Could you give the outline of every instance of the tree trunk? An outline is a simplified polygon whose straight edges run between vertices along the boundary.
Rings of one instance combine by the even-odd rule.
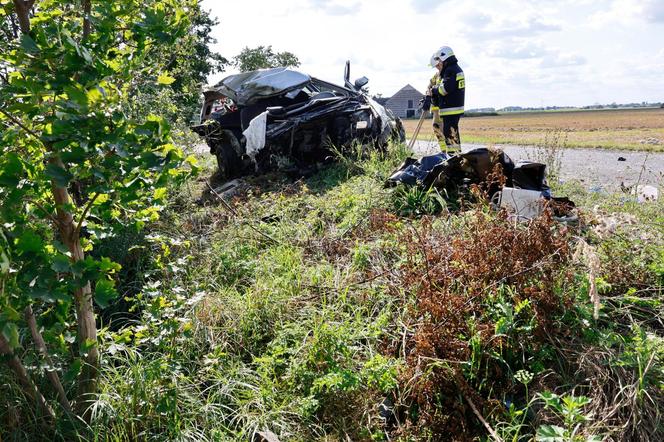
[[[38,328],[34,314],[31,306],[25,307],[24,315],[27,322],[36,346],[40,354],[48,365],[50,367],[45,369],[48,378],[58,395],[58,399],[61,405],[69,415],[73,412],[57,372],[54,368],[44,340]]]
[[[89,36],[91,32],[91,23],[90,19],[91,7],[91,0],[83,0],[83,34],[82,38],[85,42]]]
[[[97,334],[93,302],[90,284],[88,280],[83,287],[75,289],[74,294],[76,308],[78,331],[77,338],[79,347],[87,349],[83,357],[83,366],[78,382],[76,406],[78,414],[88,421],[90,417],[89,406],[94,401],[97,388],[97,378],[99,366],[99,356],[97,344]],[[74,222],[72,214],[67,211],[67,207],[71,205],[71,199],[67,188],[58,186],[55,182],[52,182],[52,190],[57,209],[58,228],[62,242],[66,245],[71,253],[73,262],[82,261],[85,257],[80,239],[80,235]],[[59,168],[65,168],[61,159],[56,156],[49,161]]]
[[[54,420],[54,414],[45,399],[29,376],[25,368],[17,356],[15,356],[7,341],[1,333],[0,336],[0,354],[8,358],[7,362],[9,366],[14,373],[27,397],[37,405],[37,408],[40,412],[47,420],[52,421]]]
[[[19,25],[22,33],[26,34],[30,32],[30,25],[29,12],[31,7],[34,2],[27,2],[23,0],[13,0],[17,17],[19,21]]]

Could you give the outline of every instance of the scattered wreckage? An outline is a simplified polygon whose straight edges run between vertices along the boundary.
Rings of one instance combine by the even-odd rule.
[[[225,78],[213,88],[205,92],[200,124],[192,127],[193,131],[204,137],[218,164],[217,178],[221,181],[251,174],[260,174],[275,170],[304,174],[332,156],[332,149],[342,150],[356,142],[377,149],[385,149],[390,140],[405,141],[405,132],[401,121],[388,110],[369,97],[363,88],[368,82],[366,76],[350,83],[350,65],[347,61],[344,77],[345,85],[339,86],[291,69],[281,67],[236,74]]]
[[[280,68],[266,69],[231,75],[206,92],[200,118],[201,122],[191,129],[205,139],[218,164],[217,180],[222,182],[252,174],[262,174],[276,170],[305,174],[332,157],[334,149],[342,150],[358,142],[378,150],[385,149],[390,141],[405,142],[405,132],[401,120],[368,96],[363,88],[368,82],[366,76],[350,83],[350,65],[347,61],[344,76],[344,86],[335,85],[292,69]],[[541,214],[542,198],[552,201],[557,217],[569,217],[575,204],[565,198],[553,198],[545,178],[545,166],[539,163],[521,162],[515,164],[503,151],[480,148],[456,155],[438,154],[417,159],[409,158],[388,180],[387,185],[403,184],[442,189],[449,196],[459,195],[472,184],[484,184],[494,203],[511,211],[521,220]],[[239,183],[234,179],[220,189],[222,193],[233,192]]]
[[[421,187],[427,189],[434,188],[439,189],[453,199],[468,192],[471,185],[482,185],[494,206],[506,209],[513,218],[520,220],[530,219],[540,215],[544,206],[542,201],[548,201],[554,213],[554,219],[572,224],[578,220],[574,207],[574,203],[567,198],[554,198],[546,180],[546,166],[540,163],[527,161],[514,162],[503,151],[485,148],[478,148],[456,155],[441,153],[424,157],[419,160],[408,157],[401,166],[387,179],[386,186],[402,184]]]

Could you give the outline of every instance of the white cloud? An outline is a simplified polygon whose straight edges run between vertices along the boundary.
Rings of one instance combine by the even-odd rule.
[[[360,12],[362,4],[358,1],[343,1],[339,0],[335,1],[323,0],[309,0],[313,9],[321,11],[330,15],[337,16],[350,15]]]
[[[465,14],[461,18],[464,23],[472,29],[479,28],[483,28],[487,25],[492,21],[492,17],[488,14],[481,12],[477,12],[473,11]]]
[[[643,6],[644,17],[649,21],[655,23],[664,23],[664,3],[660,0],[650,0],[645,2]]]
[[[486,48],[486,52],[489,56],[510,59],[522,59],[541,58],[548,54],[550,51],[544,47],[541,42],[537,42],[531,39],[509,39],[498,42],[491,42]]]
[[[525,60],[537,60],[539,68],[552,68],[572,66],[577,66],[586,63],[586,58],[578,53],[547,45],[541,39],[523,38],[509,38],[496,42],[492,42],[484,47],[484,53],[488,56],[501,59],[522,61]]]
[[[531,15],[524,15],[519,17],[515,17],[510,15],[496,15],[492,17],[486,14],[467,16],[463,17],[464,22],[468,27],[468,36],[477,40],[493,40],[497,38],[516,37],[531,37],[546,32],[560,31],[562,29],[561,25],[552,21],[543,19],[542,17]]]
[[[423,14],[432,13],[436,12],[441,4],[445,3],[445,0],[411,0],[410,4],[414,10],[418,13]],[[441,14],[440,19],[442,24],[443,20],[443,16]]]
[[[590,18],[590,24],[596,28],[600,28],[604,26],[611,25],[632,26],[638,23],[648,22],[653,23],[664,23],[664,1],[660,0],[613,0],[608,8],[594,13]]]
[[[546,55],[541,61],[540,66],[543,68],[559,68],[564,67],[579,66],[587,63],[587,59],[580,55],[571,53],[557,52],[553,52]]]

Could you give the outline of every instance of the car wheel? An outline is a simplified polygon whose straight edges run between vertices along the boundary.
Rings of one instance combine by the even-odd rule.
[[[241,149],[240,143],[231,130],[222,130],[220,134],[215,139],[213,149],[213,153],[217,159],[218,170],[215,175],[218,180],[223,181],[242,175],[243,169],[243,165],[239,153]]]

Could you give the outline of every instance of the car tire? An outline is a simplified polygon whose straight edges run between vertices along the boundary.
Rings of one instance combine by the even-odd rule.
[[[221,130],[220,134],[214,139],[213,153],[217,159],[218,170],[215,175],[218,180],[223,181],[242,175],[244,167],[239,153],[242,149],[239,141],[233,132],[229,130]]]

